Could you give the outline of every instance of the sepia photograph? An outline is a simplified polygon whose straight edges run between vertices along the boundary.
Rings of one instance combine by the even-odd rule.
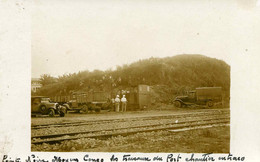
[[[0,0],[0,161],[5,162],[127,162],[135,161],[166,162],[235,161],[259,161],[260,145],[259,108],[260,54],[260,0],[160,0],[98,0],[40,0],[30,1]]]
[[[77,1],[77,3],[70,1],[36,1],[33,9],[32,20],[32,56],[31,101],[31,151],[49,152],[155,152],[212,153],[230,153],[230,57],[226,42],[221,41],[229,31],[226,24],[231,18],[221,11],[214,10],[215,5],[223,5],[216,2],[214,6],[208,3],[194,3],[186,6],[181,1],[175,2],[167,1],[161,2],[153,1],[149,2],[117,1],[108,2],[104,1]],[[197,15],[191,17],[191,13]],[[223,10],[229,9],[224,6]]]

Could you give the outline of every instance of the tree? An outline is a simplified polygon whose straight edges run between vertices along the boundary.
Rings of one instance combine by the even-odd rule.
[[[43,87],[48,85],[51,84],[55,83],[56,79],[48,74],[44,74],[42,75],[41,75],[40,79],[40,83],[41,83]]]

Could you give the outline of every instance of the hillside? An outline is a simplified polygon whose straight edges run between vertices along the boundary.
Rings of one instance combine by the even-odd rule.
[[[169,94],[175,95],[184,93],[188,90],[192,90],[196,87],[219,86],[224,88],[225,96],[229,96],[230,86],[230,66],[223,61],[201,55],[188,55],[184,54],[171,57],[161,58],[153,58],[142,60],[140,60],[129,65],[118,66],[116,70],[112,71],[113,70],[102,71],[96,70],[92,72],[86,71],[65,75],[55,78],[44,74],[41,78],[43,86],[37,94],[43,95],[68,94],[73,91],[80,90],[86,91],[97,90],[114,91],[120,89],[126,89],[130,87],[133,87],[139,84],[145,84],[153,86],[154,91],[169,96]]]

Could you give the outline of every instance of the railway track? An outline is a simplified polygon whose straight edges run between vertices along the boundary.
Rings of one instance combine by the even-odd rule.
[[[124,127],[128,126],[129,127],[134,127],[142,125],[146,125],[153,124],[158,125],[168,124],[166,123],[180,122],[186,120],[199,120],[209,118],[214,118],[229,117],[229,113],[223,113],[221,114],[217,114],[205,115],[201,114],[194,116],[179,117],[171,118],[158,118],[160,119],[154,118],[145,118],[145,120],[139,119],[141,120],[134,120],[111,122],[102,123],[90,125],[89,124],[85,125],[75,125],[68,127],[47,127],[44,129],[40,129],[32,130],[32,137],[39,138],[39,137],[48,135],[52,136],[59,133],[63,133],[64,135],[71,134],[78,132],[83,133],[87,131],[85,130],[91,130],[92,132],[97,130],[104,129],[115,129]]]
[[[177,120],[176,121],[160,124],[154,124],[135,126],[129,127],[108,129],[96,130],[90,130],[82,132],[77,132],[65,133],[48,135],[34,136],[31,137],[32,141],[32,144],[38,145],[39,144],[48,143],[50,144],[59,143],[66,140],[76,140],[82,138],[89,138],[106,139],[115,136],[126,136],[132,134],[144,132],[148,132],[164,130],[179,131],[184,131],[192,129],[198,129],[204,127],[221,126],[224,124],[229,124],[230,120],[228,115],[224,113],[220,114],[213,117],[204,116],[203,118],[197,119],[188,120],[182,119],[184,120],[176,122]]]
[[[229,114],[229,109],[213,109],[209,110],[203,110],[190,113],[185,113],[169,115],[150,116],[144,117],[125,118],[121,119],[109,119],[92,121],[88,121],[72,122],[55,123],[51,124],[33,125],[31,127],[32,130],[49,128],[58,127],[63,127],[80,126],[96,124],[110,123],[117,122],[131,121],[146,120],[151,120],[166,119],[177,118],[175,119],[190,117],[208,115],[225,114]]]

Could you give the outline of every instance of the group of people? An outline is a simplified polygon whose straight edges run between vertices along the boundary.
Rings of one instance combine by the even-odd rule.
[[[123,96],[120,100],[119,95],[117,95],[115,99],[112,99],[112,102],[114,106],[115,104],[114,108],[115,106],[115,111],[118,112],[123,111],[121,112],[126,112],[127,100],[125,97],[125,95],[123,95]],[[120,110],[120,106],[121,104],[121,108]]]

